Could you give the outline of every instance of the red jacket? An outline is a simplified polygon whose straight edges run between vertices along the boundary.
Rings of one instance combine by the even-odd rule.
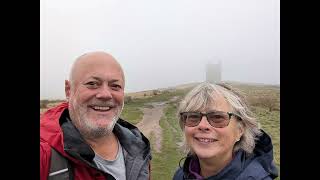
[[[94,153],[90,146],[85,143],[78,132],[70,121],[65,117],[69,117],[68,108],[68,103],[63,103],[49,110],[40,117],[40,180],[47,180],[50,167],[51,148],[53,148],[67,158],[73,168],[74,180],[89,180],[93,179],[98,180],[106,180],[109,175],[97,169],[93,161]],[[149,179],[150,175],[150,162],[151,158],[150,143],[136,127],[121,119],[119,119],[113,131],[118,138],[124,150],[126,169],[127,180],[132,179]]]

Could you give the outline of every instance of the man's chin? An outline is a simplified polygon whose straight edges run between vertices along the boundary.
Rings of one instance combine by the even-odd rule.
[[[118,117],[105,117],[101,118],[97,117],[88,117],[82,120],[85,124],[84,123],[84,128],[85,126],[88,128],[85,128],[88,134],[91,134],[91,136],[97,137],[109,134],[112,132],[115,125],[118,119]]]
[[[113,130],[115,123],[110,124],[110,122],[108,125],[104,126],[99,126],[97,125],[93,126],[89,126],[91,127],[87,129],[87,133],[85,134],[87,134],[92,138],[98,138],[111,134]]]
[[[103,126],[113,123],[113,121],[115,121],[119,118],[115,119],[117,117],[112,116],[108,117],[99,117],[95,116],[97,117],[87,118],[89,121],[90,122],[92,122],[100,126],[101,125]]]
[[[111,130],[112,132],[114,125],[115,125],[117,120],[113,119],[110,120],[110,119],[105,120],[107,119],[102,120],[104,119],[100,120],[97,120],[94,125],[96,129],[104,129]]]

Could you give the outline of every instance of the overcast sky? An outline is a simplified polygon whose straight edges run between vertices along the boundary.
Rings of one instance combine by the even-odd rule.
[[[222,80],[274,84],[280,84],[280,0],[161,0],[155,1],[145,0],[40,0],[40,18],[40,99],[64,99],[64,80],[68,78],[70,68],[73,62],[78,56],[90,51],[103,50],[113,55],[123,67],[126,77],[126,92],[132,92],[158,88],[163,88],[193,82],[200,82],[205,80],[205,64],[210,63],[216,63],[220,61],[222,65]]]

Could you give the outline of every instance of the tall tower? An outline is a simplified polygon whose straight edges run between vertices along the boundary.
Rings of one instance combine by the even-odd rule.
[[[221,82],[221,64],[220,62],[217,64],[210,64],[212,63],[207,64],[206,69],[206,81],[209,82],[213,83],[217,83]]]

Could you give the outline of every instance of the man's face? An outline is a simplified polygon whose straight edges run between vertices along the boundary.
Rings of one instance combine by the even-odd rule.
[[[89,138],[98,138],[103,136],[112,132],[114,126],[121,113],[124,103],[124,82],[123,73],[119,65],[113,61],[108,61],[102,58],[97,58],[79,63],[76,68],[73,78],[73,82],[67,82],[71,88],[69,88],[69,106],[70,117],[75,125],[83,135]]]

